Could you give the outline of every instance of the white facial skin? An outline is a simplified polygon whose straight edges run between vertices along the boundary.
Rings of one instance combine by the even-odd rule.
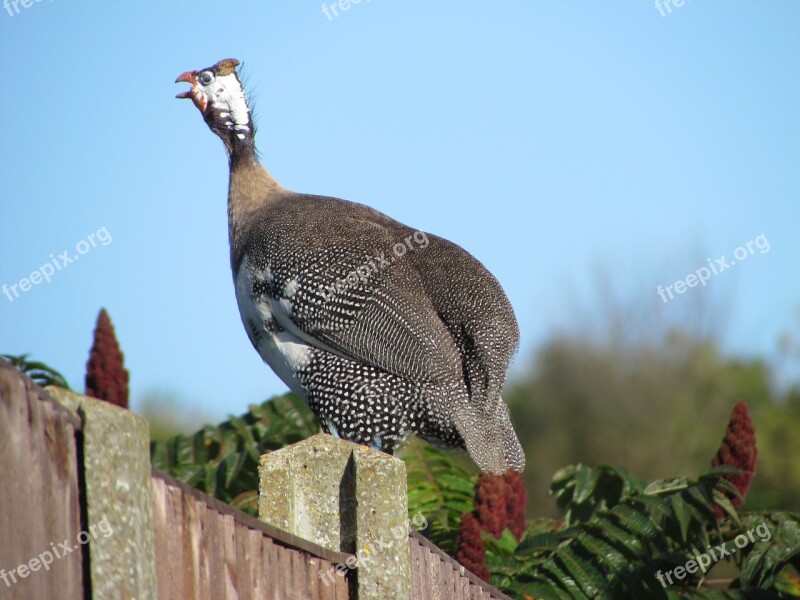
[[[235,73],[216,77],[211,70],[200,71],[196,76],[196,83],[192,90],[196,104],[205,112],[198,102],[200,93],[204,96],[202,104],[207,105],[208,109],[217,109],[222,119],[227,119],[224,123],[228,128],[236,131],[237,137],[243,140],[245,136],[242,132],[250,132],[250,113],[245,93]]]

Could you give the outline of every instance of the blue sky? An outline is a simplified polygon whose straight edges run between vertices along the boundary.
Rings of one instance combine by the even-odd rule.
[[[800,35],[800,3],[792,1],[710,3],[690,0],[663,17],[653,2],[433,2],[365,0],[327,19],[318,0],[272,0],[268,2],[74,2],[43,0],[12,15],[0,8],[0,44],[4,81],[0,171],[0,285],[17,285],[17,294],[0,295],[0,352],[28,353],[61,369],[79,390],[97,310],[107,307],[126,355],[134,404],[153,391],[171,394],[192,411],[220,418],[285,389],[251,347],[239,320],[228,262],[226,210],[227,162],[221,142],[209,132],[191,103],[172,98],[187,86],[172,83],[178,74],[233,56],[245,62],[245,79],[255,101],[259,148],[269,171],[288,188],[364,202],[410,225],[454,240],[479,258],[501,281],[518,315],[523,341],[515,372],[527,364],[534,349],[555,329],[595,325],[605,297],[597,289],[598,273],[604,273],[618,293],[635,300],[636,317],[645,327],[664,318],[678,320],[692,303],[710,302],[725,348],[732,353],[771,355],[779,334],[792,326],[800,300]],[[770,245],[664,304],[655,291],[692,273],[761,235]],[[79,258],[23,292],[19,283],[66,251]]]

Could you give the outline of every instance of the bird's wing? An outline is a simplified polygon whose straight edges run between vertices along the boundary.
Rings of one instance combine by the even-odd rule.
[[[400,254],[400,245],[405,245],[407,252],[426,251],[420,244],[405,239],[415,231],[396,223],[397,228],[373,220],[349,216],[341,219],[340,229],[321,240],[317,237],[304,243],[292,245],[295,253],[289,267],[282,261],[267,258],[273,281],[268,298],[271,313],[280,325],[307,343],[365,363],[394,374],[419,381],[442,382],[461,376],[461,358],[452,337],[431,302],[413,265]],[[297,248],[302,249],[298,261]]]

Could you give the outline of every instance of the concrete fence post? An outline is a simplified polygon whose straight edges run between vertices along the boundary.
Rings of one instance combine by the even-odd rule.
[[[155,538],[152,507],[149,443],[149,426],[143,417],[99,400],[55,387],[48,387],[46,391],[64,406],[79,415],[83,419],[82,442],[82,453],[87,515],[87,531],[83,534],[88,542],[92,597],[97,600],[123,598],[149,600],[157,598],[155,567]]]
[[[334,569],[341,574],[356,568],[357,600],[411,600],[411,579],[409,558],[407,492],[405,465],[401,460],[372,449],[323,434],[318,434],[302,442],[262,456],[259,467],[259,519],[272,525],[332,550],[350,553],[356,556]],[[332,585],[336,572],[317,574],[322,581]]]

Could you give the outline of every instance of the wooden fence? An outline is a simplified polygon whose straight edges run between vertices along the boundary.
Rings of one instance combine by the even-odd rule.
[[[141,417],[90,398],[50,388],[45,391],[0,359],[0,497],[0,598],[11,600],[73,599],[210,600],[361,600],[374,597],[410,600],[510,600],[506,596],[474,576],[419,534],[410,532],[406,549],[410,565],[410,596],[374,594],[361,587],[353,554],[329,549],[253,518],[148,466],[147,429]],[[142,480],[151,493],[141,497]]]
[[[248,600],[273,599],[300,600],[349,600],[347,577],[335,577],[332,583],[321,579],[319,572],[326,573],[338,563],[344,563],[350,555],[325,549],[261,522],[154,469],[152,483],[156,548],[158,597],[171,599]]]
[[[505,595],[470,572],[418,532],[411,532],[409,546],[411,565],[412,600],[511,600]]]
[[[50,397],[29,379],[20,375],[0,359],[0,481],[3,489],[0,493],[0,599],[84,598],[83,568],[86,546],[75,543],[81,529],[81,491],[77,442],[81,429],[81,420]],[[60,546],[67,539],[66,548]]]

